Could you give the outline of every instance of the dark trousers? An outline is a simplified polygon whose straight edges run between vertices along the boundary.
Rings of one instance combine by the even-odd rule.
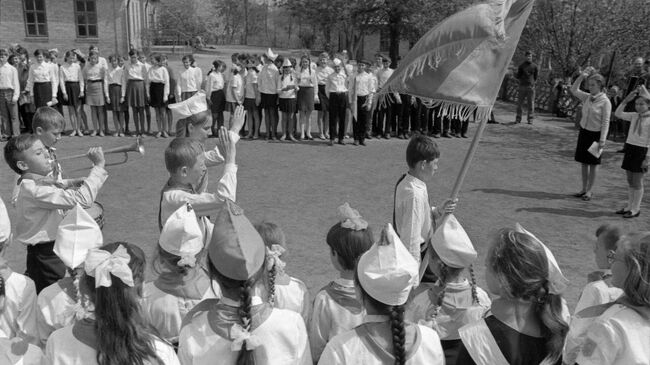
[[[432,270],[429,264],[427,267],[421,280],[422,283],[434,283],[438,281],[438,277],[437,276]],[[425,258],[426,250],[430,248],[427,247],[426,249],[422,250],[421,251],[421,260],[422,262]],[[426,246],[426,243],[421,244]]]
[[[348,98],[347,93],[340,92],[338,93],[330,93],[329,98],[329,110],[330,140],[334,140],[338,130],[338,139],[342,141],[345,135],[345,126],[346,112],[348,105]]]
[[[26,275],[34,281],[37,293],[45,288],[61,279],[65,276],[66,266],[57,255],[53,252],[54,241],[50,241],[33,245],[29,245],[27,248]]]
[[[19,111],[20,117],[24,125],[26,134],[27,133],[33,133],[32,122],[33,117],[34,113],[32,110],[33,105],[28,103],[19,106]]]
[[[447,134],[449,133],[450,125],[450,120],[447,116],[443,117],[439,115],[438,116],[437,110],[434,110],[435,116],[434,114],[433,129],[433,133],[436,134]]]
[[[411,106],[412,97],[407,94],[400,94],[400,98],[402,103],[399,106],[399,111],[400,115],[398,133],[403,134],[408,133],[410,126],[412,122],[412,104]]]
[[[378,112],[377,121],[377,135],[389,135],[393,131],[397,131],[397,120],[401,110],[401,106],[395,102],[394,98],[391,94],[387,95],[385,100],[385,104],[381,106]]]
[[[354,139],[360,141],[360,142],[365,140],[365,136],[369,122],[370,116],[370,112],[364,105],[367,100],[367,96],[357,96],[357,117],[353,123],[353,127]]]
[[[1,133],[7,136],[16,136],[20,135],[20,123],[18,115],[18,103],[13,101],[13,97],[14,89],[0,89],[0,105]]]
[[[451,120],[451,128],[452,132],[458,135],[466,135],[466,134],[468,130],[469,120],[463,121],[461,123],[460,119],[455,118]]]

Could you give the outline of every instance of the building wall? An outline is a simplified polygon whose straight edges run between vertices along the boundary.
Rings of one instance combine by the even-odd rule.
[[[374,55],[379,52],[388,55],[388,50],[381,50],[380,43],[380,36],[379,32],[374,34],[364,36],[363,41],[363,58],[367,59],[372,60]],[[409,45],[408,41],[400,40],[399,54],[402,58],[408,53],[409,49]]]

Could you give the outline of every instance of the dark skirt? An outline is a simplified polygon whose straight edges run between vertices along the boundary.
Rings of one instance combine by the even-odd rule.
[[[318,88],[318,95],[320,103],[316,104],[315,105],[315,110],[321,111],[323,110],[328,111],[329,109],[329,100],[326,93],[325,85],[320,85],[319,83]]]
[[[162,108],[166,106],[164,100],[164,91],[165,85],[164,83],[153,82],[150,83],[149,98],[149,105],[154,108]]]
[[[190,92],[182,92],[181,95],[181,101],[184,101],[195,95],[197,92],[198,91],[194,91]]]
[[[127,86],[125,98],[126,103],[130,107],[146,107],[145,97],[144,82],[145,81],[132,79],[128,81]]]
[[[119,112],[123,110],[125,106],[121,102],[121,96],[122,88],[120,84],[109,84],[109,92],[110,104],[108,104],[108,110]]]
[[[105,105],[104,88],[104,82],[100,80],[101,81],[96,81],[86,81],[86,87],[85,100],[87,105],[92,106],[101,106]]]
[[[291,114],[296,113],[297,109],[297,99],[295,98],[279,98],[279,110],[284,113],[288,113]]]
[[[302,112],[312,112],[314,109],[314,87],[300,87],[297,94],[297,100],[298,110]]]
[[[68,105],[76,108],[81,105],[80,94],[80,83],[78,82],[70,81],[65,83],[65,89],[68,99],[67,101],[62,98],[60,100],[63,105]]]
[[[643,173],[647,172],[642,167],[643,162],[645,159],[648,151],[648,147],[642,147],[626,143],[624,146],[624,156],[622,164],[622,169],[635,173]]]
[[[255,98],[245,98],[244,101],[243,105],[246,111],[253,111],[257,110],[257,107]]]
[[[273,109],[278,107],[278,95],[276,94],[269,94],[261,93],[261,99],[260,108],[267,109],[265,108]]]
[[[588,150],[594,142],[598,142],[600,139],[600,131],[591,131],[581,128],[579,134],[578,140],[575,153],[575,161],[583,164],[592,165],[599,165],[601,162],[601,158],[598,158],[592,155]]]
[[[225,108],[226,101],[225,100],[225,93],[223,89],[218,89],[220,90],[212,91],[210,96],[211,108],[211,112],[214,113],[220,113],[224,112]]]
[[[225,111],[230,113],[234,113],[234,112],[236,108],[239,104],[236,102],[225,102]]]
[[[52,87],[50,82],[45,82],[41,83],[33,83],[33,98],[35,109],[47,105],[47,103],[52,101]]]

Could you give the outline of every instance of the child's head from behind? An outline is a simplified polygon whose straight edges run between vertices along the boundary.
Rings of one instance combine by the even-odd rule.
[[[440,156],[440,151],[434,140],[429,137],[422,135],[415,135],[410,141],[406,150],[406,160],[410,170],[410,172],[417,174],[417,177],[425,179],[430,179],[434,174],[438,167],[438,160]]]
[[[209,110],[205,110],[189,117],[178,120],[176,124],[176,136],[192,138],[204,143],[208,137],[208,132],[210,129],[211,114]]]
[[[13,171],[20,175],[27,173],[33,173],[39,175],[45,176],[52,171],[52,163],[49,152],[39,138],[36,135],[24,134],[10,139],[4,147],[4,157],[7,163]]]
[[[623,232],[621,228],[615,225],[609,224],[603,224],[596,231],[596,241],[594,247],[595,260],[599,269],[609,269],[611,264],[611,258],[616,251],[617,247],[617,243],[623,234]]]
[[[339,222],[330,229],[327,235],[326,242],[331,250],[331,260],[336,269],[340,271],[354,271],[358,260],[372,245],[374,240],[372,232],[370,228],[360,230],[356,230],[342,227],[342,222]]]
[[[650,307],[650,231],[642,231],[629,234],[622,237],[618,244],[618,247],[611,267],[612,271],[612,284],[617,287],[622,288],[626,296],[635,306]]]
[[[191,138],[174,138],[165,151],[165,165],[171,177],[179,183],[196,186],[206,171],[203,146],[198,140]]]
[[[32,127],[34,132],[46,147],[53,147],[61,137],[61,132],[64,121],[63,117],[56,109],[46,106],[44,106],[37,109],[33,117]]]
[[[267,221],[263,221],[256,224],[255,228],[258,232],[262,238],[266,247],[270,248],[274,245],[278,245],[284,247],[286,246],[286,240],[285,235],[281,228],[276,224],[272,222]]]

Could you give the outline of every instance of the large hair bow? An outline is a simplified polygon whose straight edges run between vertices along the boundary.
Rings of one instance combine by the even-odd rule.
[[[231,351],[240,351],[242,348],[245,342],[247,350],[252,350],[262,345],[262,340],[258,337],[252,334],[247,330],[238,324],[235,324],[231,327],[230,336],[232,340],[231,347]]]
[[[362,218],[358,211],[354,209],[347,202],[342,205],[338,207],[338,213],[341,219],[341,227],[351,229],[357,231],[366,229],[368,227],[368,223],[364,220]]]
[[[131,287],[134,286],[133,274],[128,264],[131,258],[126,249],[123,245],[119,245],[117,249],[112,254],[107,251],[98,249],[90,250],[85,261],[85,273],[95,278],[95,287],[97,288],[101,286],[108,287],[112,285],[111,275],[118,277],[125,284]]]
[[[285,248],[277,244],[273,244],[270,249],[268,246],[266,249],[267,267],[267,271],[269,271],[274,267],[276,268],[276,272],[282,272],[286,266],[285,262],[281,260],[281,255],[286,251]]]

